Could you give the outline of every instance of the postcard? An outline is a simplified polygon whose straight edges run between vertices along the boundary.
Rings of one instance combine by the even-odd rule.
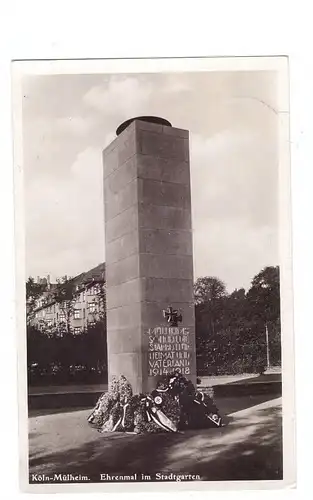
[[[115,491],[178,491],[185,490],[285,488],[295,486],[293,308],[291,250],[288,58],[282,57],[193,58],[32,61],[12,62],[16,227],[17,315],[21,489],[30,492]]]

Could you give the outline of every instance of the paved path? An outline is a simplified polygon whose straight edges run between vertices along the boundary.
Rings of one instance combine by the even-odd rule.
[[[119,433],[107,434],[100,434],[88,427],[86,421],[89,411],[86,410],[33,417],[29,419],[30,441],[30,473],[71,473],[89,475],[93,481],[98,481],[101,473],[116,474],[144,473],[153,476],[157,473],[198,474],[202,480],[216,480],[281,479],[282,467],[281,398],[271,399],[258,396],[251,398],[226,399],[217,402],[221,410],[226,415],[227,425],[220,429],[210,429],[198,431],[188,431],[178,434],[143,435],[137,436]]]

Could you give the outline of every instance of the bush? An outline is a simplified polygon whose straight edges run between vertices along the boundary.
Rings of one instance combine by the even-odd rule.
[[[82,384],[103,383],[107,382],[107,367],[106,334],[104,323],[100,323],[79,335],[67,334],[63,336],[57,331],[52,336],[30,325],[27,330],[27,349],[28,385],[53,385]]]
[[[210,375],[231,375],[247,373],[256,374],[265,372],[267,364],[266,344],[264,326],[257,323],[250,323],[248,327],[230,328],[217,331],[206,340],[197,338],[197,372],[199,376]],[[279,366],[281,361],[281,354],[280,331],[279,326],[270,324],[269,335],[270,365],[274,366]]]

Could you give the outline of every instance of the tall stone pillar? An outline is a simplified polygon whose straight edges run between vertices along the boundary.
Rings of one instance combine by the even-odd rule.
[[[195,330],[193,291],[193,270],[190,183],[189,148],[189,131],[173,128],[167,120],[151,117],[141,117],[124,123],[118,129],[116,138],[103,152],[104,177],[107,303],[108,359],[109,378],[124,374],[131,383],[135,393],[149,391],[155,387],[157,380],[165,374],[178,369],[195,383],[196,378]]]

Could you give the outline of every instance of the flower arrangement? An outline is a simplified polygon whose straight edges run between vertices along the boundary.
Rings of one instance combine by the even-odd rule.
[[[154,390],[150,395],[146,395],[141,398],[140,405],[135,414],[135,419],[134,423],[135,431],[139,433],[146,432],[158,433],[159,432],[177,432],[180,419],[180,409],[179,402],[167,392],[159,392],[158,390]]]
[[[213,426],[221,426],[222,422],[217,409],[211,396],[202,392],[198,392],[190,380],[188,380],[178,372],[174,372],[159,381],[156,388],[149,394],[133,395],[132,387],[125,377],[113,378],[108,391],[100,397],[95,408],[88,419],[88,423],[100,432],[132,432],[137,434],[144,433],[174,432],[188,428],[201,428]]]
[[[132,399],[132,389],[130,384],[124,376],[120,376],[119,378],[113,377],[108,392],[101,395],[92,413],[88,418],[88,423],[100,432],[108,432],[120,429],[122,423],[129,427],[129,412],[126,412],[127,408],[127,403]],[[125,417],[124,413],[127,413],[127,420]],[[123,410],[126,405],[125,411]]]

